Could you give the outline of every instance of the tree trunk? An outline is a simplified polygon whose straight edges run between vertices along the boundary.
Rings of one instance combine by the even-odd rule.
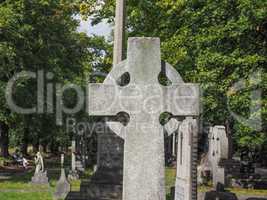
[[[228,159],[232,159],[234,153],[233,146],[233,138],[231,130],[231,126],[229,121],[228,118],[225,122],[226,134],[228,138],[229,146],[229,150]]]
[[[33,145],[33,153],[37,153],[39,150],[39,138]]]
[[[43,152],[44,153],[48,153],[47,148],[48,145],[43,143],[41,146],[42,146]]]
[[[9,128],[5,123],[1,122],[0,123],[0,145],[1,149],[0,156],[5,157],[3,158],[7,158],[9,155],[8,146],[9,148],[9,136],[8,132]]]
[[[21,147],[21,151],[23,155],[28,155],[28,151],[29,137],[29,129],[27,126],[24,130],[23,137],[21,143],[22,141]]]
[[[58,154],[59,150],[58,149],[59,145],[56,141],[52,140],[50,145],[50,149],[52,154]]]

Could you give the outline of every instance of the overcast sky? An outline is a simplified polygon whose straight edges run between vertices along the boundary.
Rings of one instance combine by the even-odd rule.
[[[92,26],[90,22],[90,18],[88,21],[84,21],[79,18],[77,19],[80,19],[80,27],[78,29],[79,32],[84,32],[88,34],[89,35],[93,35],[93,34],[101,36],[105,36],[107,39],[110,35],[111,31],[111,29],[110,25],[105,22],[99,23],[98,25]]]

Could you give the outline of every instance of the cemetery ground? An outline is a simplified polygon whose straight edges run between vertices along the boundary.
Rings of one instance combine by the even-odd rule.
[[[34,161],[32,160],[29,161],[30,163],[29,169],[25,170],[15,165],[13,166],[3,166],[4,161],[7,163],[12,161],[8,159],[4,159],[0,158],[1,162],[0,167],[0,199],[11,200],[15,199],[32,200],[53,200],[53,194],[55,191],[56,183],[60,176],[60,156],[45,156],[45,168],[47,171],[49,179],[49,186],[33,185],[30,182],[32,177],[34,173]],[[79,190],[80,180],[70,182],[71,190],[75,191]],[[90,177],[92,170],[88,169],[81,178]],[[68,165],[70,165],[70,154],[67,158],[66,163],[64,167],[68,170]]]
[[[10,162],[10,160],[4,159],[0,157],[0,200],[14,200],[18,199],[27,200],[52,200],[55,187],[60,175],[60,156],[50,156],[46,155],[45,160],[45,167],[48,173],[49,181],[49,186],[38,186],[30,184],[31,178],[34,172],[34,165],[33,160],[30,160],[30,166],[28,170],[25,170],[20,167],[14,166],[4,167],[3,164],[5,162]],[[229,189],[230,191],[236,193],[240,200],[245,199],[248,197],[267,197],[267,190],[257,190],[235,189]],[[171,187],[175,185],[175,176],[176,172],[175,168],[166,167],[166,186],[167,200],[171,200],[170,191]],[[87,169],[83,175],[82,175],[80,180],[70,182],[71,186],[71,191],[79,191],[80,187],[80,184],[83,179],[88,179],[93,173],[93,169]],[[67,175],[70,168],[70,162],[71,155],[66,156],[66,161],[64,165]],[[212,189],[211,187],[199,187],[198,192],[200,195]]]
[[[3,164],[4,162],[8,163],[12,160],[0,158],[0,200],[14,200],[18,199],[27,200],[53,200],[53,194],[55,191],[55,187],[60,175],[60,156],[50,156],[46,155],[44,158],[45,162],[45,168],[48,173],[49,183],[49,187],[45,186],[38,186],[30,184],[31,178],[34,173],[34,165],[33,160],[30,160],[30,166],[28,170],[25,170],[20,167],[14,166],[4,167]],[[170,199],[170,187],[174,186],[175,178],[175,168],[166,168],[166,182],[167,198]],[[93,169],[87,169],[83,175],[82,175],[80,180],[70,182],[71,186],[71,191],[79,191],[80,187],[80,184],[83,179],[89,179],[93,172]],[[70,169],[71,161],[71,155],[66,156],[66,161],[64,165],[67,174]]]

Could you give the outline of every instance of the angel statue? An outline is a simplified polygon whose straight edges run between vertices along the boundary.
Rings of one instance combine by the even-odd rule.
[[[35,157],[35,162],[36,166],[35,170],[35,174],[39,174],[40,172],[44,172],[44,165],[43,158],[40,152],[37,152],[36,156]]]

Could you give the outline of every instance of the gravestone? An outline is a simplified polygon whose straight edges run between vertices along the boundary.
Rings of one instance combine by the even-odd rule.
[[[175,187],[175,200],[189,200],[196,199],[197,194],[196,193],[196,174],[194,174],[196,165],[195,164],[195,147],[195,142],[194,138],[197,138],[198,131],[197,130],[197,123],[195,119],[188,117],[183,121],[179,127],[178,136],[178,142],[177,163],[177,167]]]
[[[176,149],[177,143],[177,138],[176,140],[177,136],[175,133],[172,135],[172,156],[178,157],[177,156],[177,147]]]
[[[56,185],[56,190],[54,194],[54,198],[57,199],[64,199],[70,191],[70,185],[66,178],[66,176],[64,166],[64,154],[61,154],[61,173],[60,178]]]
[[[216,187],[216,190],[213,190],[205,193],[204,200],[238,200],[237,196],[235,196],[237,195],[224,189],[224,185],[220,183],[218,183]]]
[[[98,140],[97,149],[97,166],[96,170],[90,179],[91,180],[83,180],[81,184],[79,192],[73,192],[69,193],[66,199],[69,200],[83,200],[94,199],[117,200],[122,200],[122,183],[123,149],[123,140],[116,135],[106,124],[104,121],[100,121],[90,125],[94,127],[90,130],[97,134]]]
[[[211,163],[212,168],[213,186],[216,187],[218,183],[225,185],[226,183],[226,179],[225,168],[220,164],[222,160],[226,160],[228,159],[229,151],[228,139],[226,134],[225,127],[223,126],[215,126],[210,128],[209,139],[209,159]]]
[[[75,165],[76,169],[79,173],[83,173],[85,171],[86,157],[87,152],[85,150],[85,142],[84,135],[79,135],[79,137],[77,137],[75,148],[76,149],[75,160]]]
[[[89,181],[82,181],[81,186],[80,193],[90,199],[98,199],[96,198],[118,200],[122,199],[122,176],[123,154],[123,140],[116,135],[108,128],[104,122],[101,122],[102,126],[104,126],[104,132],[97,133],[98,140],[97,163],[97,167],[95,172]]]
[[[31,180],[31,183],[34,184],[48,185],[49,184],[48,182],[47,171],[45,171],[44,167],[44,163],[43,158],[40,152],[37,152],[35,159],[35,162],[36,166],[34,175]]]
[[[76,167],[76,141],[74,140],[72,141],[71,152],[71,171],[69,172],[68,179],[71,180],[75,180],[79,179],[79,175],[77,170]]]
[[[158,38],[129,38],[128,45],[127,60],[120,63],[112,70],[103,84],[89,84],[89,103],[88,110],[90,115],[101,116],[116,116],[118,113],[125,112],[129,115],[130,119],[129,123],[125,126],[117,122],[108,122],[109,127],[117,134],[124,139],[123,195],[124,200],[165,200],[164,155],[164,141],[163,128],[159,123],[159,117],[161,113],[168,112],[176,116],[199,116],[199,93],[198,85],[192,84],[174,84],[170,86],[163,86],[158,83],[158,76],[161,71],[160,46],[160,42]],[[130,83],[126,86],[119,86],[116,82],[124,73],[129,73],[130,77]]]

